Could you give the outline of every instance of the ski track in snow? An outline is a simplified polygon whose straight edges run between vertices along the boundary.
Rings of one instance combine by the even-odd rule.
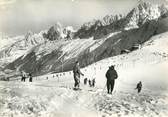
[[[132,88],[132,91],[126,89],[114,91],[113,95],[106,94],[106,90],[98,87],[92,88],[85,86],[81,83],[82,91],[75,91],[72,89],[73,85],[73,78],[65,78],[66,80],[64,82],[55,78],[50,77],[48,80],[36,81],[32,83],[24,82],[25,83],[19,82],[0,82],[0,116],[17,116],[17,117],[21,116],[32,117],[36,116],[53,117],[57,116],[68,117],[75,116],[80,117],[89,116],[91,117],[96,116],[117,116],[115,117],[121,116],[125,117],[126,116],[144,116],[149,117],[149,116],[153,117],[158,116],[168,116],[167,109],[168,111],[168,96],[164,93],[153,92],[149,90],[143,90],[141,94],[137,94]]]

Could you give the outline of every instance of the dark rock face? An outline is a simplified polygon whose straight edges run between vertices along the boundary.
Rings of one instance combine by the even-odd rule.
[[[81,26],[81,28],[75,33],[74,38],[78,38],[77,37],[82,39],[85,38],[94,37],[94,39],[99,39],[106,35],[110,33],[118,30],[122,28],[122,22],[123,20],[121,16],[120,16],[121,18],[116,17],[118,16],[106,16],[103,21],[99,20],[94,20],[93,22],[89,22]]]
[[[159,24],[158,28],[159,27],[155,33],[155,35],[158,34],[166,32],[168,29],[168,17],[166,18],[164,18],[158,21],[158,26]]]
[[[62,27],[58,22],[57,24],[56,24],[49,29],[48,32],[43,34],[43,37],[49,39],[50,41],[57,40],[61,39]]]

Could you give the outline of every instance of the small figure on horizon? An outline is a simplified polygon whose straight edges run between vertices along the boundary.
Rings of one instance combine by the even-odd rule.
[[[90,78],[89,80],[88,83],[89,81],[89,86],[92,87],[92,84]]]
[[[113,64],[112,67],[111,65],[106,73],[107,82],[106,86],[107,84],[107,88],[108,94],[112,94],[113,88],[114,88],[115,80],[116,79],[118,78],[118,75],[115,69],[114,68]]]
[[[32,79],[32,75],[33,74],[29,73],[29,82],[32,82],[33,77]]]
[[[89,79],[85,78],[84,81],[84,85],[87,85],[87,80]]]
[[[26,77],[26,73],[23,71],[21,72],[22,76],[21,81],[25,82]]]
[[[79,89],[80,85],[80,75],[84,76],[84,75],[80,70],[79,62],[77,60],[73,68],[74,81],[75,81],[74,85],[74,89]]]
[[[140,80],[135,89],[136,90],[137,88],[138,92],[139,93],[140,93],[142,89],[142,82]]]
[[[95,87],[95,78],[93,78],[92,81],[92,87]]]

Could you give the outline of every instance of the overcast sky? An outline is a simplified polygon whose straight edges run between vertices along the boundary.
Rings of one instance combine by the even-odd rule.
[[[0,32],[4,32],[5,34],[15,36],[13,35],[18,35],[25,34],[28,30],[32,30],[34,32],[38,32],[42,30],[46,29],[53,25],[57,22],[59,22],[64,25],[62,26],[67,26],[69,25],[74,27],[77,28],[85,22],[90,21],[94,19],[100,19],[104,16],[108,14],[119,14],[117,13],[125,14],[138,4],[138,0],[0,0]],[[148,0],[146,1],[158,2],[165,1],[163,0]]]

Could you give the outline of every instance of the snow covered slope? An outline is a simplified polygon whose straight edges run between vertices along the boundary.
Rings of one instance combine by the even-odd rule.
[[[87,89],[83,89],[82,91],[75,91],[56,81],[52,80],[52,83],[58,83],[54,85],[51,85],[51,82],[47,81],[40,83],[35,82],[33,83],[8,82],[0,82],[1,87],[0,88],[0,104],[1,106],[0,111],[0,115],[3,116],[32,117],[36,116],[43,117],[58,117],[56,116],[63,117],[100,117],[105,116],[110,117],[108,116],[117,117],[133,117],[137,116],[138,117],[142,116],[146,117],[150,116],[154,117],[163,116],[168,116],[167,109],[167,104],[168,106],[167,99],[168,99],[165,94],[154,93],[149,91],[145,91],[138,95],[132,89],[132,92],[128,92],[124,90],[115,92],[112,96],[105,94],[101,88],[95,91],[91,88]]]
[[[154,117],[158,117],[159,116],[164,117],[168,116],[168,74],[166,70],[168,69],[168,32],[161,34],[153,37],[148,41],[142,45],[142,48],[131,53],[108,58],[100,61],[96,63],[90,65],[82,69],[82,72],[86,75],[81,78],[81,91],[73,91],[73,75],[71,71],[65,72],[64,73],[48,74],[42,76],[34,77],[33,79],[33,83],[28,83],[28,78],[24,84],[18,81],[4,82],[0,81],[0,115],[5,116],[21,116],[30,117],[37,116],[44,117],[48,116],[53,117],[57,116],[62,117],[86,117],[84,116],[93,117],[100,117],[104,116],[109,117],[109,116],[116,117],[138,117],[142,116],[147,117],[151,116]],[[113,94],[112,96],[106,94],[106,88],[105,86],[106,82],[105,74],[108,68],[112,64],[114,64],[119,76],[116,82]],[[96,77],[96,88],[91,88],[87,85],[83,85],[83,79],[87,77],[91,79]],[[138,81],[142,81],[142,91],[139,95],[134,89]]]
[[[74,63],[77,59],[80,61],[82,67],[84,67],[96,61],[98,61],[111,56],[119,55],[123,49],[129,49],[135,44],[141,44],[150,39],[151,35],[152,37],[158,28],[159,28],[157,24],[156,26],[156,21],[151,21],[146,23],[138,29],[134,29],[126,31],[120,31],[112,33],[109,34],[98,40],[94,40],[93,38],[85,39],[61,40],[49,41],[45,43],[37,45],[26,53],[21,57],[6,66],[7,70],[8,69],[16,70],[14,69],[24,70],[27,72],[32,72],[36,75],[43,74],[50,72],[55,72],[66,71],[71,70]],[[63,63],[63,68],[62,66]]]
[[[116,56],[104,59],[100,61],[94,63],[82,69],[82,71],[85,75],[84,78],[86,77],[92,79],[92,78],[96,78],[96,82],[97,86],[103,88],[105,84],[106,79],[105,78],[105,74],[108,69],[109,66],[114,65],[119,75],[119,86],[123,83],[127,86],[131,86],[136,84],[136,83],[141,80],[146,82],[144,82],[146,88],[149,89],[167,90],[168,88],[168,80],[167,78],[168,74],[166,70],[168,67],[168,32],[166,32],[152,37],[150,40],[143,44],[141,48],[137,50],[130,53]],[[45,80],[46,78],[47,77],[52,79],[54,74],[54,76],[67,77],[73,77],[68,75],[72,74],[70,70],[67,72],[62,73],[50,74],[46,75],[37,77],[37,79],[41,80]],[[61,80],[64,81],[64,79]]]
[[[89,72],[91,71],[96,74],[97,84],[102,84],[102,79],[105,83],[105,79],[103,79],[108,68],[111,65],[115,65],[117,70],[118,70],[120,78],[118,79],[122,82],[133,84],[141,80],[146,80],[148,85],[150,85],[150,83],[155,82],[156,85],[155,88],[162,88],[167,89],[168,80],[167,78],[168,74],[167,74],[166,70],[168,67],[168,32],[155,36],[150,39],[150,40],[143,44],[141,49],[135,51],[128,54],[125,54],[106,59],[100,61],[92,65],[88,66],[87,71]],[[91,77],[91,78],[95,77],[94,75],[89,77]]]
[[[6,82],[0,81],[0,116],[34,117],[35,116],[44,117],[48,116],[53,117],[57,116],[62,117],[100,117],[104,116],[109,117],[109,116],[116,117],[136,117],[134,116],[142,117],[140,116],[149,117],[149,116],[156,117],[164,117],[168,116],[168,71],[167,73],[168,65],[168,32],[166,32],[161,34],[154,36],[148,41],[142,44],[141,48],[137,50],[130,53],[107,58],[90,65],[82,69],[82,72],[86,75],[83,77],[81,77],[81,91],[73,91],[73,76],[72,71],[51,74],[51,73],[42,76],[34,77],[32,83],[29,83],[27,78],[26,82],[22,83],[19,81],[14,81]],[[115,69],[117,70],[119,76],[116,81],[114,90],[113,95],[106,94],[106,86],[105,88],[106,81],[105,74],[107,70],[110,65],[115,65]],[[60,44],[57,40],[54,44],[48,42],[50,48],[44,50],[50,52],[54,47],[58,47],[62,49],[67,52],[71,52],[72,48],[70,50],[58,45],[65,44],[65,46],[72,47],[72,44],[78,44],[74,46],[78,48],[80,47],[76,46],[81,43],[79,40],[75,40],[76,43],[69,43],[69,41],[65,41]],[[83,85],[83,79],[87,77],[88,79],[96,78],[96,88],[91,88],[87,85]],[[134,89],[139,81],[142,81],[142,91],[139,95]],[[92,39],[82,40],[82,43],[90,44],[92,41],[98,41]],[[44,53],[41,45],[39,47],[37,52]],[[80,53],[80,50],[73,52],[77,54]],[[96,46],[91,49],[93,51],[98,46],[94,45]],[[76,54],[68,53],[73,56]],[[100,42],[101,45],[104,42]],[[78,46],[83,46],[82,44]],[[117,34],[121,32],[115,33]]]
[[[6,63],[6,64],[15,60],[21,56],[33,47],[44,42],[45,40],[42,35],[44,31],[42,31],[38,34],[33,34],[33,33],[29,31],[25,36],[19,36],[11,38],[4,39],[3,38],[0,42],[3,46],[0,49],[0,61],[2,64]]]

